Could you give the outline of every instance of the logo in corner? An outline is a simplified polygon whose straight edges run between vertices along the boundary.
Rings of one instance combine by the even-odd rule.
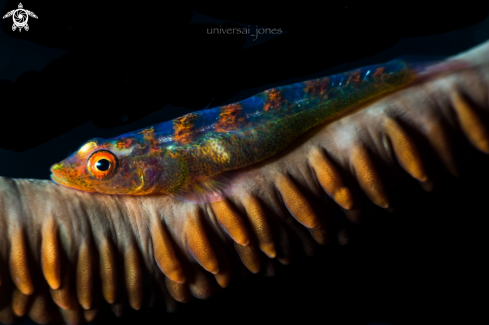
[[[29,16],[37,19],[39,17],[31,11],[23,9],[23,4],[19,2],[18,9],[12,10],[3,16],[3,19],[7,18],[11,16],[12,16],[13,20],[12,30],[15,31],[18,27],[18,29],[20,33],[23,27],[27,32],[29,29],[29,27],[27,23],[28,22],[28,18]]]

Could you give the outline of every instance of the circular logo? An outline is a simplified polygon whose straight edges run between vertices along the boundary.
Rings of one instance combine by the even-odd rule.
[[[29,29],[29,27],[27,23],[28,21],[29,16],[37,19],[38,17],[31,11],[24,9],[22,3],[19,3],[18,8],[19,9],[12,10],[3,16],[3,19],[7,18],[11,16],[12,16],[13,22],[12,29],[14,32],[17,28],[18,29],[20,33],[23,27],[27,32]]]

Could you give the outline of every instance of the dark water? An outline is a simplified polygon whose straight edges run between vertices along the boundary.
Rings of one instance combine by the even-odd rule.
[[[461,6],[458,13],[422,7],[371,8],[336,3],[319,14],[314,2],[301,3],[295,8],[273,16],[262,3],[249,3],[238,11],[218,2],[179,2],[134,4],[131,8],[113,3],[79,7],[75,3],[22,2],[39,16],[29,20],[30,31],[11,32],[11,18],[2,20],[0,35],[0,176],[49,179],[49,166],[66,157],[88,139],[95,137],[108,138],[170,119],[193,111],[238,101],[269,88],[332,74],[406,55],[449,56],[468,49],[489,39],[489,23],[486,5],[471,10]],[[372,219],[358,230],[358,239],[349,246],[321,248],[313,259],[297,256],[289,266],[278,266],[278,275],[272,278],[256,276],[234,284],[210,301],[192,301],[173,314],[163,314],[158,310],[130,313],[118,320],[105,313],[96,323],[177,323],[198,321],[227,322],[236,320],[281,322],[297,316],[304,323],[320,320],[337,324],[372,324],[437,323],[457,317],[465,324],[488,323],[487,304],[487,267],[483,266],[488,245],[485,237],[486,189],[476,190],[489,179],[488,172],[476,173],[489,162],[475,155],[467,164],[474,169],[459,180],[441,180],[432,194],[409,194],[408,202],[392,215],[374,210]],[[217,34],[221,27],[250,29],[250,34],[230,35]],[[0,1],[1,15],[17,7],[17,2]],[[257,25],[267,29],[260,35],[250,36]]]

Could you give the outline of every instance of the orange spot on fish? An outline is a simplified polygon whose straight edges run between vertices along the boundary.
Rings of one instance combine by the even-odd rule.
[[[271,89],[267,90],[264,92],[267,96],[267,100],[263,107],[264,111],[273,110],[271,109],[279,111],[282,107],[286,107],[286,99],[285,101],[282,97],[282,93],[274,88]]]
[[[355,82],[355,83],[360,81],[360,70],[355,70],[357,71],[353,71],[350,75],[349,78],[346,83],[347,85],[350,82]]]
[[[378,67],[373,75],[374,76],[381,76],[383,73],[385,69],[384,67],[379,67],[379,69]]]
[[[178,155],[177,154],[172,152],[168,150],[167,152],[170,156],[172,158],[177,158]]]
[[[304,82],[305,86],[304,90],[306,94],[310,96],[312,98],[317,97],[322,99],[326,99],[328,97],[327,92],[329,88],[329,84],[330,82],[329,78],[324,78],[320,79],[312,80]]]
[[[215,123],[215,127],[216,131],[221,132],[225,132],[239,127],[240,123],[244,121],[244,117],[240,116],[242,109],[241,105],[238,103],[228,105],[220,107],[220,112],[219,119],[217,123]]]
[[[178,142],[182,144],[186,144],[190,143],[194,135],[195,130],[194,129],[194,121],[200,116],[191,113],[180,117],[173,120],[174,135],[173,139]]]
[[[116,148],[118,149],[122,149],[127,148],[131,145],[132,141],[131,139],[124,139],[116,143]]]
[[[137,133],[143,134],[143,140],[144,140],[149,144],[151,151],[155,151],[159,150],[155,132],[154,133],[154,128],[153,126],[146,129],[144,129]]]

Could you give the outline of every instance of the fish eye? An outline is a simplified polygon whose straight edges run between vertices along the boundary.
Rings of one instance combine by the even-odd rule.
[[[95,165],[98,170],[101,171],[107,171],[110,167],[110,161],[104,158],[99,160],[98,160]]]
[[[113,176],[118,166],[118,159],[114,154],[109,151],[105,150],[99,150],[92,153],[88,160],[87,168],[90,175],[95,178],[100,180],[107,179]]]

